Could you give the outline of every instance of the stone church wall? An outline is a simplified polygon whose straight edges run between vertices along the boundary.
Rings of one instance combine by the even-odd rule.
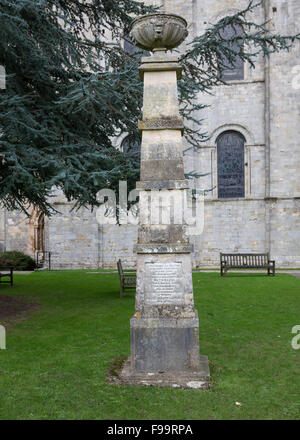
[[[54,200],[54,208],[59,212],[51,217],[48,222],[48,230],[49,244],[48,249],[51,253],[52,269],[59,269],[97,268],[99,261],[99,243],[98,224],[96,220],[95,211],[93,213],[88,209],[83,207],[78,210],[71,210],[73,205],[67,202],[62,194],[58,192]]]
[[[277,266],[299,268],[300,266],[300,198],[296,198],[292,199],[285,199],[270,201],[270,232],[271,252],[272,258],[276,260]]]
[[[210,139],[198,149],[190,149],[185,156],[185,172],[194,171],[208,174],[191,182],[191,187],[208,191],[205,200],[205,217],[203,234],[190,238],[194,246],[193,261],[194,266],[219,266],[219,252],[269,252],[279,266],[300,267],[300,90],[293,87],[295,65],[299,64],[300,43],[290,51],[272,55],[269,60],[261,57],[256,60],[256,69],[251,69],[246,63],[244,80],[236,80],[214,89],[214,95],[200,95],[198,100],[211,106],[196,115],[203,120],[203,130],[208,132]],[[83,208],[78,212],[70,212],[71,205],[67,203],[61,195],[57,195],[55,207],[61,212],[45,222],[45,248],[53,253],[53,268],[82,268],[115,267],[119,257],[127,267],[136,265],[133,247],[137,238],[137,227],[130,225],[98,225],[95,213]],[[217,185],[217,152],[216,141],[219,135],[228,130],[237,131],[245,137],[245,198],[235,199],[219,199]],[[165,12],[173,12],[185,17],[189,24],[189,40],[201,33],[212,23],[247,6],[249,0],[167,0],[163,1],[157,0],[156,4],[163,4]],[[266,0],[253,16],[253,20],[260,22],[270,20],[270,28],[281,34],[292,34],[300,31],[300,0]],[[27,218],[22,214],[0,212],[0,249],[17,249],[30,251],[30,230]]]
[[[103,225],[99,227],[100,241],[100,253],[99,266],[104,268],[109,267],[116,267],[118,259],[121,259],[124,267],[134,267],[136,264],[136,255],[133,250],[133,248],[137,241],[137,226],[131,225]]]
[[[292,85],[295,78],[295,67],[299,69],[299,60],[300,46],[299,41],[291,51],[273,55],[267,63],[267,88],[268,126],[267,141],[269,145],[269,166],[266,180],[270,198],[268,205],[270,247],[272,255],[281,266],[300,267],[300,261],[300,118],[300,89]],[[300,2],[296,0],[267,2],[269,17],[273,17],[271,25],[278,33],[289,34],[299,33],[300,25]]]
[[[29,221],[28,217],[24,215],[24,213],[14,211],[12,212],[6,212],[2,209],[0,212],[0,251],[11,250],[17,250],[26,253],[30,253],[29,246]]]

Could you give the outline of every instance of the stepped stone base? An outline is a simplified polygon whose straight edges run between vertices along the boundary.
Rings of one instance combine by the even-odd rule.
[[[210,374],[207,355],[200,355],[200,360],[198,370],[173,371],[161,372],[137,372],[132,369],[131,357],[126,361],[119,376],[120,383],[124,385],[146,386],[167,387],[178,388],[209,389]]]
[[[197,315],[192,318],[138,318],[133,317],[130,322],[131,324],[131,355],[124,365],[119,377],[120,383],[130,385],[143,385],[163,387],[184,388],[192,388],[207,389],[209,385],[210,376],[207,356],[201,356],[199,353],[199,333],[198,319]]]

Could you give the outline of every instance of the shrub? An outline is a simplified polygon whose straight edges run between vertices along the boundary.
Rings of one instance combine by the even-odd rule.
[[[24,271],[28,270],[32,270],[36,268],[36,264],[35,262],[30,256],[18,251],[8,251],[6,252],[0,252],[0,267],[9,266],[13,267],[14,270],[20,270]]]

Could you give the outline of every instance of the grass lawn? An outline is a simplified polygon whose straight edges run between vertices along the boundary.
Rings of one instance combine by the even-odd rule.
[[[214,386],[208,390],[186,390],[166,388],[136,387],[109,385],[105,380],[107,370],[116,356],[128,356],[130,351],[129,320],[134,312],[134,297],[119,298],[119,283],[117,274],[89,274],[85,271],[54,271],[50,272],[37,272],[27,275],[15,275],[15,288],[0,286],[0,295],[25,295],[29,301],[37,301],[41,306],[25,319],[7,325],[7,350],[0,350],[0,419],[229,419],[300,419],[300,350],[294,350],[291,345],[293,326],[300,325],[300,280],[287,274],[279,274],[274,277],[268,277],[264,274],[230,274],[222,278],[216,273],[193,273],[195,298],[200,320],[200,352],[209,356]],[[242,406],[236,406],[235,402],[240,402]]]

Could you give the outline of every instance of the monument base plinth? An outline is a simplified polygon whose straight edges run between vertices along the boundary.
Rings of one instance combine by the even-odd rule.
[[[138,372],[133,370],[132,366],[131,357],[126,361],[119,375],[119,383],[124,385],[145,386],[165,387],[195,389],[208,389],[209,387],[210,375],[208,361],[208,356],[200,355],[199,365],[197,370],[174,371],[158,372]]]
[[[161,318],[150,318],[152,317],[139,318],[133,317],[130,322],[131,340],[131,355],[125,363],[119,376],[121,383],[129,385],[147,385],[163,387],[184,388],[208,388],[210,376],[207,356],[201,356],[199,352],[199,324],[196,310],[193,317]]]
[[[150,372],[173,371],[198,370],[200,361],[199,344],[199,324],[196,310],[194,317],[172,317],[150,318],[152,317],[138,318],[134,317],[130,320],[131,346],[131,361],[133,370],[137,372]]]

